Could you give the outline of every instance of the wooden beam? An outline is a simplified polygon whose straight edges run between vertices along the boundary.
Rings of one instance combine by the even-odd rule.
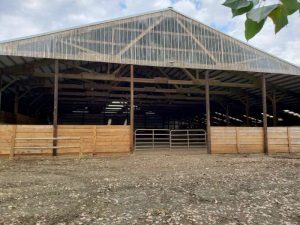
[[[1,88],[2,93],[3,92],[14,83],[20,79],[18,78],[14,78],[14,79],[10,81],[5,85]]]
[[[212,59],[210,60],[214,61],[217,65],[218,63],[213,54],[199,41],[187,27],[178,19],[176,19],[176,20],[180,26],[184,29],[186,33],[190,35],[192,39],[196,42],[199,47],[203,49],[203,51]]]
[[[131,151],[134,151],[134,66],[132,65],[130,65],[130,145]]]
[[[159,71],[164,77],[169,78],[168,74],[160,68],[158,68]],[[178,85],[174,84],[173,85],[174,87],[178,89],[180,88]]]
[[[246,98],[245,107],[246,121],[247,126],[249,126],[250,123],[248,122],[250,121],[249,118],[249,107],[250,109],[249,102],[249,97],[247,94]]]
[[[188,77],[192,80],[196,80],[196,79],[193,75],[188,69],[182,68],[182,69]]]
[[[145,30],[142,31],[141,34],[140,34],[127,45],[122,49],[121,50],[118,54],[120,56],[124,53],[136,43],[147,34],[158,25],[159,25],[163,18],[164,17],[160,17],[160,18]]]
[[[2,110],[2,88],[3,76],[0,72],[0,113]]]
[[[173,105],[168,105],[169,103],[177,106],[178,108],[178,105],[195,105],[199,104],[199,99],[194,101],[172,100],[157,99],[153,100],[149,99],[137,99],[136,97],[135,102],[136,103],[146,103],[147,105],[151,104],[156,105],[160,104],[164,106],[170,107]],[[92,103],[92,105],[97,102],[102,102],[107,103],[109,99],[105,98],[85,97],[84,98],[72,97],[60,97],[60,102],[69,103],[75,104],[74,103],[74,102],[81,103]],[[120,100],[120,98],[112,97],[111,96],[110,100]],[[128,101],[129,101],[129,98],[125,99],[125,98],[121,100]]]
[[[59,87],[61,89],[74,89],[87,90],[87,89],[91,90],[92,88],[95,90],[104,90],[119,91],[130,92],[130,87],[117,87],[110,84],[60,84]],[[180,88],[176,89],[172,88],[166,88],[148,87],[136,88],[135,86],[135,92],[141,92],[150,93],[148,92],[155,93],[169,93],[174,94],[178,93],[184,94],[182,93],[191,94],[205,94],[205,91],[201,89],[195,88]],[[227,95],[232,93],[228,91],[227,91],[211,91],[210,94],[219,95]],[[52,85],[48,84],[46,84],[41,86],[37,86],[34,88],[52,88]]]
[[[53,149],[52,155],[55,156],[57,155],[57,136],[58,118],[58,90],[59,72],[59,61],[57,60],[55,60],[55,68],[54,85],[54,98],[53,115],[53,139],[54,137],[53,144],[54,148]]]
[[[117,77],[114,75],[110,75],[98,73],[87,73],[83,72],[83,73],[76,74],[68,73],[60,74],[60,78],[68,79],[87,80],[95,80],[110,81],[114,81],[130,83],[130,77]],[[161,84],[165,84],[188,85],[205,85],[206,82],[205,79],[196,79],[192,81],[190,80],[174,80],[166,78],[159,77],[149,78],[139,78],[135,77],[134,80],[135,83]],[[242,83],[224,82],[217,80],[210,79],[209,82],[208,80],[210,86],[226,87],[247,88],[254,88],[257,86],[256,85],[249,83]],[[52,73],[46,73],[36,72],[32,75],[38,77],[50,78],[54,78],[54,74]]]
[[[266,76],[264,73],[262,76],[262,96],[263,114],[263,127],[264,145],[264,153],[267,154],[268,154],[268,132],[267,115],[267,101],[266,84]]]
[[[112,98],[110,97],[120,98],[124,98],[128,99],[130,98],[130,94],[112,94],[109,92],[100,92],[91,91],[87,92],[60,92],[60,96],[69,96],[88,97],[107,97]],[[134,97],[141,99],[163,99],[167,100],[171,99],[178,100],[187,100],[185,101],[194,100],[204,100],[204,98],[200,96],[191,96],[191,97],[183,95],[152,95],[142,94],[138,94]]]
[[[276,92],[274,89],[272,99],[272,103],[273,119],[273,126],[277,126],[278,117],[277,116],[277,99]]]
[[[17,84],[15,87],[14,103],[14,114],[16,115],[18,113],[19,109],[19,87]]]
[[[206,120],[207,138],[207,150],[208,154],[211,154],[211,129],[210,112],[210,95],[209,87],[209,71],[205,71],[205,81],[206,79],[205,88],[205,93],[206,111]]]
[[[227,103],[226,108],[226,124],[228,127],[230,123],[229,116],[229,107]]]

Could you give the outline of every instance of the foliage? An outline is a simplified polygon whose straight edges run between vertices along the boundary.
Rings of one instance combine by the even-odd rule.
[[[271,18],[275,26],[275,33],[279,32],[282,28],[288,24],[288,17],[298,11],[300,12],[300,4],[299,0],[279,0],[278,4],[266,5],[265,6],[266,0],[227,0],[222,4],[225,6],[231,8],[232,13],[233,17],[245,14],[247,18],[245,22],[245,36],[247,40],[251,39],[253,37],[259,32],[260,32],[264,25],[268,17]]]

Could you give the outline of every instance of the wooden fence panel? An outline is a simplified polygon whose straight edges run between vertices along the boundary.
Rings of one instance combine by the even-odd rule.
[[[51,138],[53,137],[53,133],[52,126],[50,125],[17,125],[16,128],[15,154],[17,155],[26,154],[51,154],[52,152],[52,140],[19,140],[16,138]],[[19,149],[16,147],[35,147],[31,149]],[[46,147],[49,146],[49,148],[45,149],[43,148]],[[40,149],[38,148],[41,147]]]
[[[13,125],[0,125],[0,152],[1,156],[2,154],[6,155],[10,154],[11,147],[12,145]]]
[[[57,151],[58,154],[63,154],[78,153],[79,150],[80,149],[74,146],[80,146],[82,147],[82,152],[85,153],[92,153],[93,151],[94,146],[93,141],[93,125],[59,125],[58,128],[58,137],[68,137],[75,138],[79,137],[81,139],[79,140],[58,140],[58,147],[63,146],[73,146],[75,147],[73,148],[59,148]]]
[[[300,153],[300,127],[289,127],[288,131],[289,136],[289,140],[290,152],[293,153]]]
[[[130,126],[119,126],[113,125],[115,126],[97,126],[96,137],[96,146],[95,153],[129,153],[130,151]]]
[[[78,125],[58,125],[58,138],[65,137],[71,138],[80,137],[80,140],[58,140],[58,147],[65,146],[75,146],[72,148],[59,148],[57,151],[58,154],[70,154],[79,152],[79,148],[74,147],[77,146],[81,146],[82,152],[85,153],[130,153],[130,131],[129,126],[114,126]],[[53,140],[34,140],[30,139],[26,140],[18,140],[18,138],[53,138],[53,129],[52,125],[0,125],[0,155],[9,155],[12,148],[15,146],[15,155],[28,154],[52,154],[52,150]],[[17,147],[34,147],[30,149],[21,149]],[[17,139],[14,143],[15,137]],[[45,149],[48,145],[50,147]],[[14,127],[16,131],[14,133]]]
[[[268,145],[269,153],[288,153],[289,151],[288,131],[288,128],[286,127],[269,127],[268,130]]]
[[[236,132],[236,128],[234,127],[211,127],[211,147],[212,153],[238,153],[237,144]]]
[[[239,149],[239,153],[263,153],[263,129],[259,127],[240,127],[238,128],[239,136],[239,143],[240,147]]]

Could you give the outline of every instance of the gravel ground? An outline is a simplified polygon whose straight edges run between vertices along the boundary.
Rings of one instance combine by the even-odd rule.
[[[70,158],[57,158],[19,159],[12,162],[5,159],[0,159],[0,224],[152,224],[300,224],[300,156],[270,157],[259,155],[244,156],[240,155],[228,155],[222,156],[179,152],[175,153],[161,152],[159,153],[140,153],[129,156],[85,158],[81,160]]]

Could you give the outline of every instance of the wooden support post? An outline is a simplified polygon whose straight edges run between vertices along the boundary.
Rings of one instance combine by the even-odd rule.
[[[228,127],[230,123],[229,116],[229,107],[230,106],[226,105],[226,124]]]
[[[130,65],[130,146],[132,152],[134,149],[134,66],[132,65]]]
[[[11,147],[10,152],[9,159],[13,159],[15,155],[15,143],[16,133],[17,125],[13,125],[12,129],[11,142]]]
[[[276,92],[274,89],[272,99],[272,103],[273,119],[273,126],[277,126],[277,120],[278,122],[277,113],[277,101],[276,96]]]
[[[57,60],[55,60],[55,68],[54,85],[54,98],[53,115],[53,139],[54,137],[53,143],[54,149],[53,147],[52,155],[55,156],[57,155],[57,148],[56,150],[57,144],[57,130],[58,112],[58,89],[59,71],[59,61]]]
[[[98,126],[94,125],[93,130],[93,155],[97,154],[96,153],[96,148],[97,134],[97,127]]]
[[[209,71],[206,71],[205,74],[205,91],[206,109],[206,118],[207,136],[207,150],[208,154],[211,154],[211,135],[210,114],[210,103],[209,86]]]
[[[266,76],[264,73],[262,76],[262,96],[263,114],[263,124],[264,146],[264,153],[267,154],[268,154],[268,129],[267,112],[267,101],[266,84]]]
[[[236,141],[237,153],[240,153],[240,134],[239,127],[236,127]]]
[[[288,147],[288,151],[290,155],[292,148],[291,144],[292,146],[291,139],[290,129],[291,128],[287,127],[287,135]]]
[[[246,123],[248,127],[249,125],[249,96],[246,96],[245,110],[246,116]]]
[[[2,81],[3,77],[1,73],[0,74],[0,113],[2,110],[2,87],[3,79]]]
[[[19,102],[19,88],[17,84],[15,87],[15,94],[14,98],[15,96],[14,101],[14,113],[15,115],[18,114]]]

